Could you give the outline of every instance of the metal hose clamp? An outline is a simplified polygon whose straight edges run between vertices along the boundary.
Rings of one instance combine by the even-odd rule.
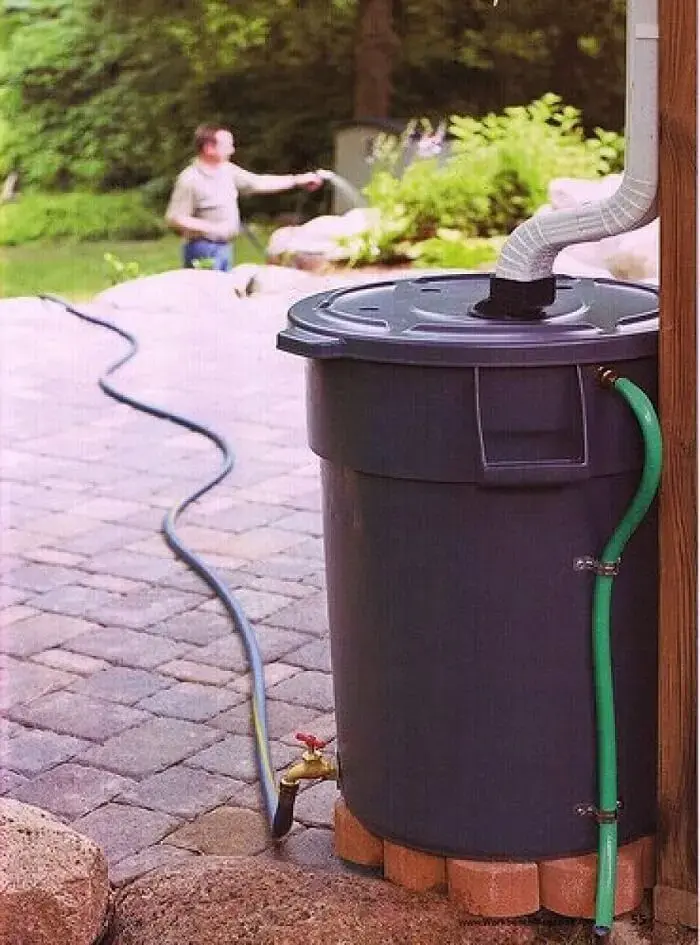
[[[615,577],[619,573],[620,561],[619,557],[615,562],[603,562],[591,556],[582,556],[575,559],[573,565],[575,571],[592,571],[598,576]]]

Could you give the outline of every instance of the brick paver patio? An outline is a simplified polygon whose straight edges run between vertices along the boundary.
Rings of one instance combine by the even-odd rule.
[[[0,303],[0,459],[2,531],[0,585],[0,793],[44,808],[99,842],[108,854],[113,882],[121,882],[153,866],[205,852],[249,852],[332,868],[330,825],[335,785],[308,786],[298,801],[299,824],[280,852],[271,850],[261,827],[248,703],[249,681],[242,647],[209,589],[168,551],[158,532],[163,511],[217,470],[219,454],[207,440],[108,400],[97,387],[97,377],[125,348],[116,336],[33,299]],[[210,425],[229,439],[238,457],[234,473],[183,517],[180,533],[236,590],[258,633],[266,668],[273,756],[280,769],[298,754],[293,735],[300,727],[327,736],[334,733],[323,572],[318,462],[306,445],[303,361],[275,351],[275,334],[286,321],[287,303],[279,296],[242,301],[238,316],[202,311],[186,315],[121,313],[114,319],[140,336],[141,354],[115,379],[118,387]]]

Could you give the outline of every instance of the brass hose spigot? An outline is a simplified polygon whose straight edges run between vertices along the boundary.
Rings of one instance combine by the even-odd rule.
[[[337,769],[335,764],[323,756],[322,751],[328,743],[308,734],[297,733],[295,737],[306,746],[301,759],[289,768],[280,781],[278,805],[273,824],[272,832],[275,839],[284,836],[291,828],[293,820],[294,803],[302,780],[332,780],[337,778]]]

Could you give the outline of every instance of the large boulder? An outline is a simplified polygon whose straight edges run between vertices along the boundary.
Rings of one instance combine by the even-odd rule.
[[[166,868],[149,874],[128,887],[117,901],[109,945],[294,945],[325,945],[332,942],[347,945],[452,945],[522,945],[535,939],[534,929],[511,923],[478,928],[443,896],[410,893],[380,880],[325,872],[313,872],[259,858],[203,857],[178,868]]]
[[[324,271],[332,264],[351,258],[353,241],[379,223],[379,211],[371,209],[357,208],[337,216],[319,216],[302,225],[279,228],[271,234],[266,251],[268,261],[274,263],[287,263],[301,269]]]
[[[109,889],[106,861],[97,844],[72,830],[41,810],[9,799],[0,799],[0,944],[5,945],[91,945],[103,927],[109,900]]]

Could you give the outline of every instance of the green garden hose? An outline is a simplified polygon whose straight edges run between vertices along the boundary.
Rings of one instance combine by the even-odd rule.
[[[662,461],[662,441],[658,417],[648,396],[635,384],[609,370],[600,369],[600,382],[614,390],[627,402],[640,427],[644,443],[644,465],[641,480],[632,502],[603,550],[593,592],[593,662],[598,746],[599,842],[594,934],[601,939],[609,936],[614,916],[617,864],[617,814],[618,800],[616,735],[610,631],[610,622],[613,580],[622,551],[650,508],[659,486]]]

